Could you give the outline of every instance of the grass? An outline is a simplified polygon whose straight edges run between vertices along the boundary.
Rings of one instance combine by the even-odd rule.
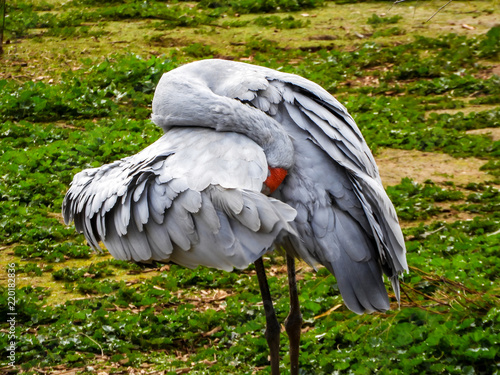
[[[498,373],[499,313],[498,258],[500,254],[498,172],[499,141],[486,133],[499,128],[499,28],[495,26],[499,1],[454,1],[427,24],[422,23],[437,9],[433,2],[405,2],[391,8],[388,2],[275,2],[281,6],[269,15],[261,2],[147,2],[78,0],[71,1],[8,2],[11,19],[0,71],[0,270],[0,347],[9,346],[7,270],[13,263],[16,271],[16,368],[9,367],[5,351],[0,352],[0,372],[27,373],[73,371],[77,373],[162,372],[168,374],[269,373],[263,311],[253,267],[230,273],[206,269],[188,270],[171,264],[148,269],[113,260],[108,254],[92,254],[81,235],[63,224],[60,212],[62,199],[75,172],[136,153],[162,134],[149,120],[152,95],[162,73],[188,61],[210,57],[224,57],[300,74],[324,86],[344,103],[355,118],[380,164],[383,178],[387,175],[387,189],[403,225],[411,271],[404,279],[400,309],[392,296],[392,310],[386,313],[358,316],[344,308],[334,277],[321,268],[317,273],[301,262],[298,271],[300,298],[304,319],[300,363],[302,374],[353,373],[357,374]],[[266,258],[277,315],[282,322],[288,313],[286,270],[280,253]],[[282,335],[283,372],[288,371],[288,340]]]

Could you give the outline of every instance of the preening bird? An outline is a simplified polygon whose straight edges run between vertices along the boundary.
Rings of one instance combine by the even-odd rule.
[[[407,269],[404,241],[395,210],[383,188],[376,163],[360,131],[345,107],[320,86],[302,77],[244,63],[213,59],[190,63],[165,73],[157,85],[152,105],[152,121],[165,131],[161,138],[137,154],[97,168],[83,170],[75,176],[62,204],[66,224],[74,220],[76,229],[84,235],[91,246],[98,250],[100,240],[115,258],[139,262],[157,261],[174,263],[191,268],[206,266],[230,271],[234,268],[243,269],[255,262],[266,315],[266,338],[269,343],[272,373],[279,374],[279,342],[280,326],[275,315],[261,256],[280,246],[286,253],[290,291],[290,313],[285,324],[290,341],[291,374],[298,374],[299,339],[302,321],[295,279],[295,258],[302,259],[313,267],[324,266],[335,276],[346,306],[357,314],[389,310],[389,298],[383,282],[383,273],[389,278],[399,302],[399,275]]]

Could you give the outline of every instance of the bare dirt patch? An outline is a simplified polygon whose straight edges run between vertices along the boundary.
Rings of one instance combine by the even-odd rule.
[[[402,178],[409,177],[417,182],[422,183],[429,179],[436,183],[442,183],[446,181],[452,181],[457,185],[464,185],[470,183],[476,183],[488,181],[492,178],[484,172],[478,169],[485,164],[485,161],[477,158],[455,158],[446,154],[423,152],[412,150],[382,149],[376,156],[376,160],[379,167],[382,180],[385,186],[395,185],[399,184]]]
[[[493,141],[497,141],[500,140],[500,128],[485,128],[481,129],[475,129],[467,131],[465,132],[468,134],[482,135],[486,135],[492,139]]]
[[[448,109],[443,109],[427,111],[426,114],[426,118],[427,116],[428,118],[431,113],[441,114],[445,114],[454,115],[461,112],[465,115],[467,115],[473,112],[477,113],[479,112],[491,110],[495,109],[499,106],[495,105],[483,104],[474,104],[472,105],[466,105],[468,106],[464,108]]]
[[[463,187],[469,183],[477,183],[491,181],[491,176],[478,169],[485,164],[485,160],[474,158],[455,158],[446,154],[423,152],[412,150],[383,149],[375,156],[384,186],[398,185],[403,177],[408,177],[420,184],[431,179],[434,183],[443,184],[447,181],[451,181],[456,185],[458,190],[468,193]],[[400,220],[401,227],[411,227],[421,223],[428,224],[435,221],[451,222],[459,220],[471,220],[478,214],[457,210],[454,206],[465,202],[451,201],[445,202],[434,202],[436,206],[440,207],[441,212],[423,221],[410,221]]]
[[[480,71],[474,75],[476,77],[480,79],[487,79],[491,78],[495,75],[500,77],[500,64],[489,62],[491,61],[480,61],[479,60],[478,65],[482,67]]]

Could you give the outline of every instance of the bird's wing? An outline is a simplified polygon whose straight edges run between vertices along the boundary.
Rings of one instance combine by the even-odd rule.
[[[312,161],[302,161],[303,166],[297,165],[297,171],[303,184],[310,180],[321,186],[310,186],[318,190],[314,200],[308,200],[307,195],[297,195],[298,179],[290,178],[282,189],[283,200],[299,210],[297,221],[302,220],[305,224],[297,229],[309,247],[301,250],[302,244],[295,242],[294,248],[306,257],[312,255],[335,274],[345,302],[350,309],[359,313],[366,311],[382,311],[389,308],[389,303],[384,285],[381,281],[382,271],[390,278],[398,301],[399,289],[398,275],[407,269],[404,240],[395,210],[383,187],[374,158],[352,117],[347,113],[346,109],[324,90],[318,86],[300,77],[277,73],[268,75],[269,87],[263,91],[252,91],[256,95],[250,102],[263,111],[269,107],[268,114],[273,115],[272,107],[268,106],[266,98],[272,96],[265,92],[279,90],[282,98],[274,116],[288,129],[300,128],[302,131],[290,130],[296,139],[301,137],[308,144],[297,150],[312,157],[313,149],[320,149]]]
[[[322,150],[337,164],[346,169],[349,181],[332,182],[329,192],[339,199],[346,188],[355,192],[362,205],[364,213],[369,218],[376,214],[378,223],[369,220],[370,224],[384,239],[390,252],[389,256],[395,263],[394,269],[401,271],[407,268],[404,256],[404,241],[395,210],[383,187],[376,164],[372,154],[356,124],[343,105],[319,86],[299,76],[272,71],[266,75],[269,85],[265,90],[259,90],[251,91],[255,97],[250,100],[253,105],[269,114],[274,116],[288,129],[293,126],[302,129],[307,135],[309,142],[315,145]],[[266,98],[277,97],[272,92],[276,90],[281,93],[281,101],[273,103]],[[279,109],[271,110],[271,104],[278,105]],[[356,206],[355,202],[349,202],[348,207]],[[318,174],[316,179],[321,180],[322,176]],[[335,168],[330,170],[335,173]],[[396,252],[390,251],[397,248]]]
[[[201,265],[227,270],[246,267],[264,254],[281,235],[294,232],[289,224],[295,217],[295,210],[283,203],[260,193],[268,172],[265,155],[260,147],[246,137],[233,133],[224,134],[201,128],[177,128],[169,131],[152,145],[135,155],[98,168],[85,170],[76,175],[63,203],[63,211],[66,224],[74,219],[77,230],[83,233],[93,248],[99,248],[100,239],[115,258],[138,261],[170,261],[192,268]]]
[[[355,312],[386,310],[389,306],[386,292],[381,280],[382,270],[390,278],[399,301],[398,275],[407,269],[404,240],[395,210],[383,187],[374,158],[352,117],[340,103],[319,86],[301,77],[263,69],[269,84],[265,89],[248,91],[254,97],[244,96],[255,106],[274,118],[283,125],[295,140],[294,145],[297,155],[301,156],[281,190],[281,199],[298,209],[297,221],[303,221],[303,226],[298,228],[302,238],[309,244],[307,249],[298,250],[302,245],[296,241],[295,249],[306,259],[311,255],[335,273],[346,304]],[[312,199],[306,192],[298,193],[298,189],[310,183],[309,190],[316,191]]]

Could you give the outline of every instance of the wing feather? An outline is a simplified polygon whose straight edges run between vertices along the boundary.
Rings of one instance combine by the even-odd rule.
[[[188,212],[174,202],[171,208],[165,213],[165,227],[174,245],[183,250],[186,251],[190,250],[191,246],[191,240],[195,241],[194,234],[194,225]]]
[[[137,186],[134,192],[133,197],[134,203],[132,207],[134,216],[135,224],[140,233],[143,231],[143,224],[146,224],[149,220],[149,214],[148,189],[144,189],[147,181],[146,179],[139,186],[143,192],[137,197],[136,191],[137,193]],[[134,198],[138,197],[138,200]]]
[[[153,221],[148,223],[145,227],[145,232],[151,247],[152,253],[152,259],[159,261],[167,261],[170,257],[172,253],[173,249],[173,244],[166,227],[166,223],[159,224]]]
[[[240,223],[247,227],[251,230],[255,232],[259,231],[261,227],[261,223],[257,206],[253,200],[247,198],[244,198],[244,203],[243,208],[240,213],[236,218]]]
[[[161,186],[154,183],[150,183],[148,196],[149,196],[148,202],[149,212],[153,221],[157,224],[162,225],[164,218],[164,213],[169,202],[171,203],[171,200],[165,196],[167,190],[158,186]]]

